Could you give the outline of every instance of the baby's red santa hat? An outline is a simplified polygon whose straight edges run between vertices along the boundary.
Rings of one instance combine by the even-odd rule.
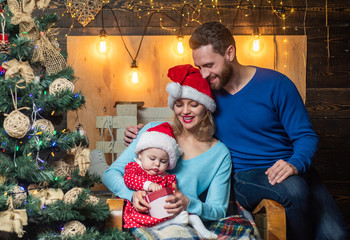
[[[208,81],[201,76],[200,71],[196,68],[189,64],[184,65],[180,65],[173,67],[168,70],[168,77],[173,81],[167,85],[166,89],[169,94],[168,101],[168,106],[173,109],[175,101],[181,98],[190,99],[196,101],[201,104],[203,104],[206,108],[212,112],[214,112],[216,108],[216,104],[209,85]]]
[[[182,153],[182,150],[178,146],[176,142],[173,130],[171,126],[167,121],[161,124],[149,129],[145,132],[141,134],[136,145],[135,151],[136,155],[143,150],[150,148],[157,148],[163,150],[168,153],[169,159],[169,165],[167,169],[172,170],[176,165],[177,161],[179,157]]]

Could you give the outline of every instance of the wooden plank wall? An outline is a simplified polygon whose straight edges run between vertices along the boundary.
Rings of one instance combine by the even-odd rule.
[[[86,99],[86,107],[77,111],[79,117],[79,121],[84,127],[88,135],[91,148],[95,148],[95,142],[100,141],[100,137],[95,120],[97,116],[116,116],[116,110],[114,106],[116,101],[144,102],[144,107],[166,107],[168,95],[165,89],[170,80],[167,76],[168,69],[176,65],[188,63],[193,64],[192,54],[189,50],[182,57],[171,52],[172,47],[176,42],[176,36],[145,36],[138,59],[139,71],[143,78],[136,85],[129,80],[131,59],[125,50],[120,36],[109,36],[109,41],[112,47],[108,55],[101,55],[95,49],[98,36],[69,36],[67,39],[68,63],[74,70],[79,79],[75,84],[75,89],[84,92]],[[237,49],[237,58],[241,64],[248,65],[248,64],[283,71],[289,78],[293,80],[304,100],[306,93],[306,65],[299,59],[305,59],[306,51],[306,39],[304,35],[288,36],[264,36],[260,38],[264,43],[264,50],[257,54],[249,50],[249,43],[255,39],[251,36],[239,36],[235,37],[236,44],[241,47]],[[134,57],[141,36],[124,36],[124,40]],[[68,129],[77,125],[76,112],[68,112]],[[288,57],[283,53],[282,49],[289,49]],[[188,42],[188,36],[184,37]]]
[[[350,163],[349,159],[350,153],[350,35],[350,1],[337,0],[328,1],[308,0],[283,0],[281,6],[281,1],[244,1],[218,0],[218,9],[212,6],[210,1],[204,1],[198,21],[203,22],[221,19],[223,23],[231,29],[234,35],[252,34],[255,27],[259,27],[260,33],[264,35],[307,35],[306,90],[306,105],[316,130],[320,137],[320,145],[314,164],[345,215],[350,224]],[[145,5],[152,3],[152,6],[141,7],[134,3],[131,11],[128,4],[134,1],[120,1],[110,1],[109,5],[116,13],[123,35],[142,35],[149,17],[138,18],[137,9],[149,10],[158,8],[163,7],[159,13],[153,15],[146,32],[147,35],[175,35],[178,31],[168,31],[160,27],[160,17],[162,17],[162,26],[179,29],[181,2],[175,0],[151,1]],[[66,13],[56,25],[62,29],[59,39],[62,49],[66,49],[66,39],[64,35],[67,33],[71,36],[83,36],[98,35],[101,28],[101,14],[93,21],[84,28],[76,22],[71,29],[72,19]],[[107,33],[111,35],[120,35],[111,9],[104,9],[104,23]],[[49,11],[61,14],[65,12],[64,1],[58,1]],[[183,29],[183,34],[190,34],[199,23],[191,22]],[[190,4],[198,4],[198,1],[186,1]],[[281,17],[283,12],[287,16],[284,21]],[[148,11],[141,11],[140,15],[145,15]],[[219,9],[220,16],[216,13]],[[271,5],[276,11],[272,11]],[[293,6],[293,12],[289,11]],[[280,13],[279,17],[275,13]]]

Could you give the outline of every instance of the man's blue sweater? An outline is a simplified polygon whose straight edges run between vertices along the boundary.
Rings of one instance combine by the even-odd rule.
[[[283,74],[269,69],[257,68],[256,73],[247,85],[234,95],[230,94],[223,89],[214,92],[217,104],[217,110],[214,115],[217,126],[216,137],[222,141],[230,150],[232,158],[234,171],[239,171],[260,168],[266,168],[270,167],[277,161],[282,159],[290,163],[296,167],[299,174],[304,173],[310,167],[312,158],[316,152],[318,141],[318,137],[314,131],[309,118],[308,113],[300,96],[295,86],[291,80]]]

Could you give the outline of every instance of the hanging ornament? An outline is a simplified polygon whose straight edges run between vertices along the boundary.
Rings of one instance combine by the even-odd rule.
[[[80,133],[81,136],[84,136],[86,144],[87,149],[89,146],[89,142],[86,131],[84,129],[81,123],[78,123],[78,124],[75,131],[79,133]]]
[[[79,195],[83,192],[83,188],[73,187],[75,188],[73,188],[67,192],[66,193],[64,196],[63,201],[68,204],[74,204],[76,201]]]
[[[11,196],[8,200],[9,207],[7,211],[4,211],[0,212],[0,231],[11,232],[15,232],[18,236],[20,238],[24,236],[22,235],[26,232],[23,230],[23,226],[26,226],[28,223],[28,218],[25,209],[14,209]]]
[[[40,129],[41,131],[46,132],[52,134],[53,134],[55,130],[53,124],[48,120],[44,119],[41,119],[37,120],[33,123],[32,128],[36,127]]]
[[[86,227],[80,222],[75,220],[70,222],[69,222],[64,225],[62,230],[61,233],[62,236],[68,236],[83,235],[86,231]]]
[[[58,161],[57,161],[52,164],[54,168],[54,172],[56,176],[65,177],[70,177],[71,175],[71,169],[70,165],[65,162],[61,160],[60,160]]]
[[[5,31],[6,19],[3,12],[0,13],[1,19],[1,31],[2,31],[0,35],[0,53],[5,54],[7,54],[6,55],[10,53],[10,43],[9,43],[7,34],[5,34]]]
[[[28,187],[28,193],[35,197],[40,199],[41,203],[41,206],[51,204],[57,201],[62,201],[64,196],[62,189],[56,188],[58,189],[52,188],[43,189],[37,190],[39,189],[31,189],[30,191]]]
[[[67,67],[66,61],[60,52],[60,48],[58,43],[56,39],[59,33],[57,28],[53,29],[49,29],[45,32],[40,32],[39,37],[32,40],[36,42],[34,42],[34,50],[31,62],[40,62],[45,66],[47,74],[50,75],[59,73]]]
[[[3,123],[4,130],[5,130],[10,137],[17,138],[19,139],[24,137],[30,128],[30,121],[28,117],[19,111],[22,109],[30,109],[27,107],[23,107],[19,109],[17,109],[17,88],[15,88],[15,93],[14,95],[12,89],[10,89],[12,100],[15,110],[13,111],[9,114],[4,114],[6,117]]]
[[[84,28],[90,21],[92,21],[102,8],[105,1],[103,0],[67,0],[66,2],[66,6],[68,10],[71,14],[72,18],[74,18],[81,24],[82,24]]]
[[[81,147],[76,147],[71,149],[71,153],[74,154],[74,168],[79,168],[79,175],[84,177],[87,171],[90,166],[91,162],[90,157],[90,149]]]
[[[11,192],[13,199],[13,205],[16,207],[18,207],[22,205],[26,199],[27,197],[27,195],[23,188],[19,186],[15,186],[11,191]]]
[[[9,114],[6,117],[3,124],[4,129],[10,137],[20,139],[24,137],[30,128],[30,122],[29,118],[18,110],[14,110]]]
[[[0,186],[4,184],[6,181],[7,177],[2,175],[0,175]]]
[[[73,92],[74,90],[74,84],[72,82],[65,78],[58,78],[51,83],[49,87],[49,93],[52,94],[56,94],[58,92],[64,91],[69,89],[70,90]]]

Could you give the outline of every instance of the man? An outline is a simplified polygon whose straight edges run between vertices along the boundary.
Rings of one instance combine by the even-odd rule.
[[[218,108],[214,115],[217,128],[215,135],[229,148],[232,157],[234,172],[234,183],[235,196],[239,203],[248,210],[253,210],[260,201],[265,198],[274,200],[282,204],[286,209],[287,223],[287,234],[289,239],[346,239],[347,227],[337,206],[311,165],[311,161],[317,149],[318,137],[314,131],[309,118],[308,113],[298,92],[292,81],[282,74],[272,70],[249,66],[244,66],[239,63],[236,57],[236,48],[234,39],[228,28],[217,22],[209,22],[198,27],[193,33],[190,39],[190,46],[193,51],[194,64],[199,68],[203,78],[208,80],[214,93]],[[137,132],[137,127],[129,127],[125,134],[125,141],[128,142]]]

